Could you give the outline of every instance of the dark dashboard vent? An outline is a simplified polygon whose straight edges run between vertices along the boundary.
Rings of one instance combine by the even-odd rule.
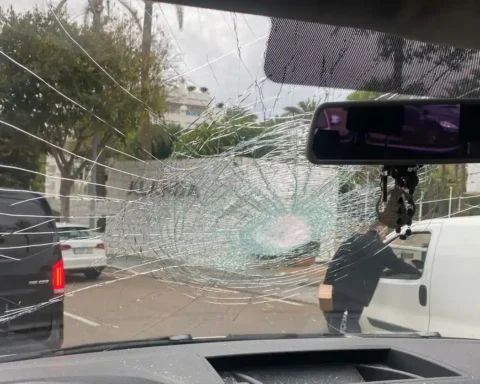
[[[404,381],[421,379],[425,382],[435,382],[438,378],[460,377],[459,373],[430,360],[405,352],[393,349],[350,349],[348,350],[313,351],[289,353],[258,354],[225,356],[208,358],[209,362],[226,384],[241,384],[303,383],[308,384],[331,382],[342,384],[368,382],[402,380]]]

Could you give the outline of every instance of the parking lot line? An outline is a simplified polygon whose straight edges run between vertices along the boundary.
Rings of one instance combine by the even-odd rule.
[[[91,326],[96,327],[100,325],[100,324],[93,321],[77,315],[64,311],[64,315],[71,318],[84,323]]]

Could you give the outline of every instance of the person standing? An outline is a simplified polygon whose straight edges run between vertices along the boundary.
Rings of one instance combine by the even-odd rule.
[[[323,284],[332,286],[333,310],[323,312],[330,333],[362,333],[359,321],[364,308],[368,306],[373,296],[383,271],[388,268],[395,274],[421,275],[417,269],[396,256],[390,247],[384,245],[380,227],[377,223],[365,233],[354,235],[341,244],[328,267]]]

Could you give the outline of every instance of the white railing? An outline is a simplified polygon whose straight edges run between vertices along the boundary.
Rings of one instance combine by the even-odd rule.
[[[480,205],[472,206],[462,210],[462,201],[468,200],[474,198],[480,198],[480,195],[464,196],[453,196],[453,187],[450,187],[450,193],[448,198],[439,199],[433,200],[428,200],[426,201],[422,199],[416,202],[418,211],[419,213],[418,217],[418,221],[421,221],[423,217],[423,206],[426,204],[436,203],[441,202],[448,201],[448,213],[445,217],[450,217],[454,215],[462,214],[476,208],[480,208]],[[457,200],[457,208],[456,212],[452,212],[454,205],[454,200]]]

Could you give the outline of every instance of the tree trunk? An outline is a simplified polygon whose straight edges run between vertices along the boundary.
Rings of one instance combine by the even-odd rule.
[[[182,30],[183,28],[184,14],[184,10],[183,6],[177,5],[175,7],[176,9],[178,25],[179,25],[179,29]]]
[[[460,199],[461,193],[461,186],[459,189],[459,164],[455,164],[454,167],[454,175],[455,191],[457,195],[458,200],[457,207],[457,211],[460,211],[461,209],[461,197]],[[453,198],[452,200],[452,205],[453,203]]]
[[[106,186],[105,188],[106,179],[105,181],[106,175],[106,170],[104,166],[101,166],[106,164],[106,160],[105,151],[101,151],[103,152],[98,156],[97,165],[95,166],[96,174],[96,183],[99,185],[96,185],[96,197],[106,197],[107,195]]]
[[[466,192],[467,174],[467,164],[462,164],[461,167],[461,194],[467,193]]]
[[[454,182],[456,186],[457,192],[456,190],[458,196],[459,195],[461,194],[461,188],[458,188],[459,176],[459,164],[455,164],[454,167]]]
[[[444,199],[450,197],[445,193],[446,189],[446,176],[447,166],[442,164],[441,169],[441,182],[439,188],[440,194],[439,192],[439,199]],[[440,202],[440,208],[439,212],[443,217],[448,211],[448,201],[445,200]]]
[[[151,51],[152,37],[152,19],[153,5],[152,1],[145,0],[143,27],[142,46],[143,60],[142,67],[141,80],[142,90],[141,90],[143,99],[146,99],[147,94],[146,83],[148,82],[149,66],[149,56]],[[141,145],[143,150],[151,154],[152,148],[152,137],[153,137],[150,125],[150,115],[148,111],[145,111],[145,117],[142,126],[141,139]],[[144,153],[144,158],[148,158],[147,153]]]
[[[461,164],[460,167],[461,167],[460,172],[460,189],[459,202],[458,206],[460,212],[463,210],[462,198],[466,192],[467,172],[467,164]]]
[[[63,221],[70,222],[70,196],[74,181],[65,179],[65,177],[70,178],[69,174],[68,176],[62,175],[60,187],[60,192],[61,214]]]
[[[144,17],[143,25],[142,48],[142,53],[147,55],[151,52],[152,34],[152,20],[151,16],[153,11],[153,5],[152,1],[145,0]],[[148,67],[147,70],[148,73]]]
[[[93,27],[96,32],[100,31],[102,22],[101,17],[104,7],[103,0],[89,0],[89,1],[93,15]]]

